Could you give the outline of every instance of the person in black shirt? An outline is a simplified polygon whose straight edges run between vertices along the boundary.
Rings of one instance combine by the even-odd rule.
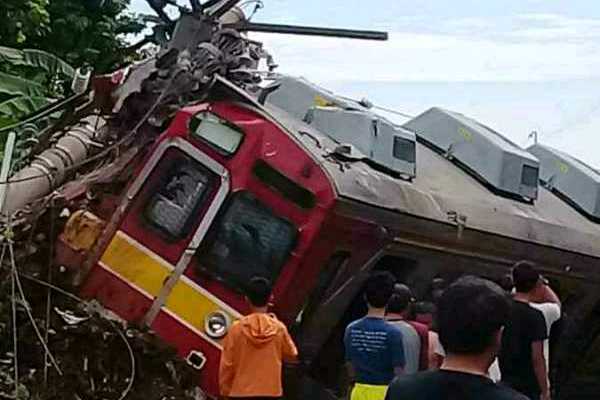
[[[508,320],[510,312],[510,300],[500,287],[489,281],[474,277],[465,277],[458,280],[446,289],[439,300],[437,319],[440,340],[447,354],[440,370],[424,372],[396,378],[389,387],[386,396],[387,400],[527,400],[527,397],[507,387],[497,385],[487,375],[487,371],[493,362],[500,347],[502,329]]]
[[[511,317],[504,331],[501,350],[499,356],[500,368],[503,382],[515,389],[527,395],[533,400],[550,400],[550,394],[548,376],[544,351],[544,342],[548,337],[548,331],[545,318],[542,312],[533,307],[528,303],[540,297],[539,293],[545,291],[546,282],[531,263],[523,261],[516,264],[513,269],[513,279],[516,291],[514,298]],[[554,294],[555,301],[560,302]]]

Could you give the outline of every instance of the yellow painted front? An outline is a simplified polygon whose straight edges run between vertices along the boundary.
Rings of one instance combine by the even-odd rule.
[[[153,296],[157,296],[164,282],[169,275],[171,270],[156,259],[149,255],[148,252],[131,243],[122,232],[118,231],[100,260],[103,264],[118,274],[130,283],[138,287]]]
[[[174,267],[155,255],[149,250],[129,239],[125,233],[119,231],[112,240],[101,259],[103,265],[116,273],[131,284],[152,296],[157,296]],[[224,309],[207,291],[194,284],[185,277],[181,277],[171,291],[164,306],[176,317],[200,332],[204,333],[204,322],[207,315],[215,311],[220,310],[229,316],[231,321],[238,319],[239,315]]]
[[[209,297],[200,292],[202,289],[194,287],[183,279],[178,280],[166,302],[166,308],[174,313],[198,330],[204,331],[204,322],[206,317],[213,312],[219,310],[228,315],[231,321],[238,319],[230,313],[226,312],[223,308]]]

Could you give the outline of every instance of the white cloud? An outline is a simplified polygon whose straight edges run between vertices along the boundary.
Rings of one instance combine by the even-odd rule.
[[[538,129],[542,141],[600,168],[598,128],[600,124],[600,84],[600,19],[572,18],[551,14],[528,14],[510,17],[468,18],[440,21],[437,25],[424,18],[414,18],[403,23],[402,31],[391,32],[389,42],[373,42],[309,37],[254,34],[254,38],[263,41],[281,66],[281,72],[304,76],[323,85],[357,97],[367,96],[377,103],[411,113],[417,113],[436,105],[460,111],[494,127],[519,144],[526,145],[528,132]],[[474,92],[470,84],[446,84],[453,81],[481,81],[496,82]],[[404,84],[411,81],[438,82],[435,86]],[[363,82],[355,93],[344,89],[353,87],[353,82]],[[536,82],[532,88],[527,83],[512,85],[508,82]],[[499,89],[498,82],[507,84]],[[592,83],[588,87],[581,80]]]
[[[524,40],[524,36],[533,36],[535,32],[521,32],[520,40],[512,41],[477,36],[392,32],[388,42],[371,42],[324,38],[256,34],[252,37],[263,41],[285,72],[304,76],[321,82],[331,80],[420,81],[530,81],[578,79],[600,76],[600,46],[595,40],[583,43],[564,41],[541,42],[537,40]],[[561,33],[553,30],[553,34]]]

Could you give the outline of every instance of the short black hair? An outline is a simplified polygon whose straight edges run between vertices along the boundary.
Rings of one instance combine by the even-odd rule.
[[[540,279],[540,274],[536,267],[533,263],[526,261],[518,261],[513,267],[512,275],[515,288],[517,292],[526,293],[530,291],[535,288],[538,283]]]
[[[407,285],[401,284],[395,284],[394,287],[393,293],[388,302],[386,308],[386,312],[399,314],[404,312],[408,310],[410,305],[415,301],[414,297],[411,290]]]
[[[384,308],[393,293],[395,278],[389,271],[376,271],[370,275],[365,284],[365,297],[367,302],[371,307],[380,308]]]
[[[266,278],[258,276],[254,276],[256,277],[251,278],[249,282],[246,286],[245,294],[248,299],[253,306],[258,307],[263,307],[267,305],[271,296],[272,290],[272,286],[270,281]]]
[[[472,276],[465,276],[452,284],[443,293],[438,304],[437,321],[440,341],[447,353],[464,354],[478,354],[483,352],[492,344],[494,335],[506,324],[510,316],[511,305],[508,295],[497,285],[491,281]]]

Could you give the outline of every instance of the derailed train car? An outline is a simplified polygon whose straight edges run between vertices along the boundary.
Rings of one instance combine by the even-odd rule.
[[[559,151],[540,145],[531,147],[533,154],[540,154],[540,161],[488,127],[459,114],[433,108],[402,126],[416,134],[416,176],[404,180],[372,158],[346,158],[346,162],[333,161],[322,148],[336,148],[340,143],[332,143],[307,125],[289,121],[293,131],[319,140],[305,140],[305,146],[328,160],[322,163],[333,183],[337,195],[333,213],[355,221],[354,229],[373,229],[367,236],[380,238],[367,261],[354,258],[344,270],[333,273],[323,269],[310,303],[309,314],[304,314],[298,332],[303,350],[313,362],[313,371],[315,378],[343,391],[333,367],[342,362],[342,333],[347,323],[357,316],[357,299],[365,269],[388,269],[400,280],[416,288],[419,297],[431,301],[438,282],[448,283],[464,274],[476,274],[502,283],[514,261],[529,260],[538,264],[559,292],[564,304],[564,317],[552,334],[551,378],[557,398],[593,398],[600,390],[598,383],[600,334],[598,281],[600,229],[596,215],[600,172]],[[483,144],[484,150],[475,148],[478,137],[493,144]],[[365,239],[351,248],[365,248],[369,242]],[[329,105],[341,109],[349,106],[333,102]],[[441,140],[447,147],[438,146]],[[387,151],[394,153],[393,145]]]
[[[534,181],[521,169],[538,167],[537,158],[524,153],[516,181],[528,185],[523,194],[535,194],[535,199],[494,186],[493,175],[477,174],[477,167],[456,148],[451,156],[427,140],[415,121],[402,128],[401,136],[408,141],[407,129],[414,129],[413,158],[397,150],[396,155],[416,163],[416,174],[401,174],[345,144],[269,102],[268,94],[259,101],[220,77],[208,101],[179,111],[167,131],[162,134],[144,158],[134,160],[135,172],[126,191],[117,196],[114,211],[100,216],[109,220],[87,258],[82,294],[94,298],[129,321],[148,325],[199,370],[201,385],[209,395],[216,395],[220,343],[231,323],[247,311],[242,295],[245,283],[253,274],[266,276],[275,282],[274,312],[290,326],[302,353],[301,384],[288,393],[315,398],[331,398],[344,394],[342,333],[347,323],[361,314],[361,285],[371,270],[385,269],[415,288],[420,298],[431,299],[431,283],[436,279],[448,282],[466,273],[501,281],[515,261],[525,259],[538,263],[556,286],[564,302],[564,318],[553,337],[552,378],[558,398],[583,398],[597,391],[599,333],[600,229],[595,221],[542,185],[538,187],[536,169]],[[470,145],[481,125],[454,129],[463,144]],[[75,215],[66,227],[91,225],[96,218],[89,213]],[[76,246],[77,235],[64,234],[65,246]],[[364,108],[355,104],[348,107],[378,119]],[[438,117],[452,115],[442,110],[431,111]]]
[[[259,91],[241,90],[254,87],[252,68],[261,47],[212,19],[189,17],[192,36],[175,37],[160,56],[137,65],[122,86],[123,72],[96,81],[94,100],[60,128],[56,143],[37,155],[31,165],[17,173],[8,188],[3,211],[11,213],[48,194],[73,170],[84,169],[80,176],[57,190],[73,212],[56,244],[56,264],[73,270],[80,294],[97,300],[129,322],[148,326],[198,370],[199,382],[209,396],[217,396],[217,375],[221,342],[233,322],[247,311],[242,294],[247,279],[256,274],[271,278],[275,285],[273,311],[290,327],[300,348],[303,362],[294,374],[303,378],[288,395],[314,399],[342,397],[344,389],[342,334],[346,324],[362,313],[361,290],[365,278],[373,269],[386,269],[414,288],[421,299],[432,300],[432,281],[448,283],[467,272],[500,281],[516,260],[526,259],[539,264],[561,293],[565,315],[553,339],[552,380],[559,399],[592,399],[598,392],[600,337],[600,239],[597,172],[563,154],[543,148],[525,152],[482,124],[447,110],[433,109],[399,127],[372,113],[367,104],[343,99],[303,81],[279,77],[275,83]],[[131,83],[134,89],[122,96],[121,109],[115,112],[109,97]],[[98,108],[111,129],[102,128],[103,122],[77,124]],[[93,163],[86,172],[81,163]]]

